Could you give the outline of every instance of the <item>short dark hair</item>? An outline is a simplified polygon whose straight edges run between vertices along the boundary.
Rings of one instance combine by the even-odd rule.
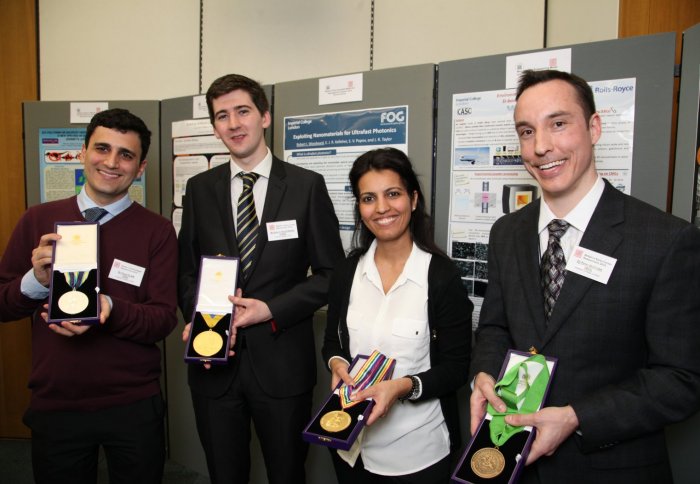
[[[560,80],[565,82],[573,87],[577,95],[579,103],[583,111],[586,120],[589,120],[596,110],[593,92],[589,84],[582,78],[577,75],[557,70],[524,70],[520,76],[516,93],[516,102],[525,90],[538,84],[554,80]]]
[[[90,139],[95,130],[99,126],[117,130],[123,133],[130,131],[136,132],[139,137],[141,146],[141,153],[140,162],[143,162],[149,150],[151,141],[151,132],[142,119],[125,109],[117,108],[112,108],[95,114],[88,125],[85,137],[85,147],[89,146]]]
[[[249,94],[254,104],[262,116],[269,111],[269,102],[262,86],[256,81],[242,75],[236,74],[227,74],[215,80],[208,89],[206,95],[206,99],[210,120],[212,124],[214,123],[213,100],[224,95],[236,90],[243,90]]]
[[[355,229],[353,237],[351,255],[364,254],[368,249],[375,237],[362,221],[359,209],[359,179],[369,171],[390,170],[398,174],[404,186],[411,198],[416,191],[417,195],[416,209],[412,212],[409,227],[413,242],[421,249],[431,254],[446,255],[435,243],[432,234],[432,220],[426,212],[424,196],[416,174],[409,159],[405,153],[395,148],[382,148],[369,151],[357,158],[352,167],[349,176],[351,186],[355,201],[354,215],[355,219]]]

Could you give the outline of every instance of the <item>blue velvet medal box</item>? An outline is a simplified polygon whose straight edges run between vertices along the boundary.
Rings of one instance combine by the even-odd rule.
[[[56,222],[54,232],[61,235],[61,239],[54,243],[52,258],[52,267],[49,291],[48,314],[48,323],[59,324],[63,321],[71,321],[77,324],[99,324],[100,307],[99,288],[99,225],[94,222]]]
[[[374,400],[366,400],[346,409],[342,409],[339,393],[339,389],[342,385],[342,380],[327,399],[303,431],[302,438],[307,442],[341,450],[349,450],[357,438],[362,429],[374,406]],[[330,412],[341,410],[349,415],[351,423],[348,427],[336,432],[330,432],[321,427],[321,419]],[[350,376],[354,376],[370,356],[366,355],[357,355],[353,360],[349,369]],[[383,380],[391,379],[395,365],[393,360]]]
[[[489,424],[491,419],[490,415],[486,415],[468,444],[452,476],[452,482],[462,484],[509,484],[516,483],[520,477],[531,446],[536,434],[536,429],[526,426],[523,431],[513,435],[498,450],[505,459],[505,463],[501,472],[496,475],[490,475],[489,466],[483,463],[475,468],[472,459],[476,453],[484,449],[491,449],[495,448],[490,436]],[[533,355],[529,353],[509,349],[497,380],[501,380],[508,369]],[[546,400],[557,364],[557,358],[545,357],[550,375],[540,409]]]
[[[215,256],[202,256],[200,264],[196,294],[196,303],[192,316],[190,334],[185,349],[184,360],[188,363],[207,363],[220,365],[228,363],[229,341],[232,327],[234,310],[233,304],[229,301],[228,296],[235,294],[238,274],[239,258],[235,257]]]

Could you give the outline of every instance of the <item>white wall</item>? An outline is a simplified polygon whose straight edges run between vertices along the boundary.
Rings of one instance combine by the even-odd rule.
[[[162,99],[199,93],[199,41],[200,19],[198,0],[123,0],[116,2],[105,0],[39,0],[40,29],[40,83],[42,100]],[[371,0],[204,0],[202,79],[204,90],[216,77],[229,72],[243,73],[265,84],[367,70],[370,66],[370,38]],[[542,48],[545,0],[375,0],[374,69],[420,64]],[[618,0],[549,0],[548,47],[617,38]]]
[[[198,90],[199,14],[199,2],[194,0],[39,0],[40,100],[137,100],[160,99],[191,94]]]

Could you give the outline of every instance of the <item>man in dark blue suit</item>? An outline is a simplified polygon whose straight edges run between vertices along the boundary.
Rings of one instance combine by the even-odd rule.
[[[329,277],[335,262],[343,256],[337,219],[322,176],[314,172],[283,162],[272,155],[264,141],[264,131],[271,123],[268,101],[260,84],[243,76],[231,74],[217,79],[208,90],[206,98],[214,131],[231,152],[231,162],[201,173],[188,181],[183,204],[182,226],[179,236],[179,303],[185,317],[192,316],[201,255],[241,256],[238,294],[230,299],[236,305],[231,355],[228,365],[210,368],[190,364],[189,380],[199,435],[204,449],[212,483],[248,483],[250,467],[250,424],[252,420],[261,444],[270,483],[305,482],[304,468],[307,446],[302,440],[301,432],[310,418],[312,390],[315,383],[316,373],[312,318],[315,311],[326,304]],[[254,243],[236,239],[250,222],[260,228],[253,233]],[[189,324],[182,335],[187,339]]]
[[[538,430],[523,475],[523,482],[561,483],[596,482],[672,482],[664,434],[665,425],[687,418],[700,407],[700,231],[695,227],[616,190],[596,173],[593,149],[601,134],[601,119],[596,112],[591,89],[582,78],[558,71],[526,71],[520,81],[514,117],[525,167],[542,188],[543,198],[498,220],[491,230],[489,246],[489,283],[481,314],[470,374],[476,377],[470,403],[473,433],[484,414],[487,400],[500,411],[506,406],[494,391],[494,381],[508,348],[536,351],[559,359],[546,406],[535,414],[507,416],[509,424],[534,426]],[[541,269],[550,247],[558,244],[567,264],[557,296],[542,283]],[[548,226],[555,218],[565,234],[553,242]],[[574,270],[576,265],[590,270]]]

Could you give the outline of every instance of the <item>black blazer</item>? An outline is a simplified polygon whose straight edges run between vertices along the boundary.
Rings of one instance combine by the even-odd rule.
[[[580,243],[584,247],[618,260],[606,285],[568,271],[549,323],[545,324],[539,272],[539,241],[537,231],[540,200],[499,219],[491,230],[489,246],[489,282],[482,310],[470,372],[472,376],[482,370],[496,377],[508,347],[526,351],[533,346],[541,353],[559,358],[559,363],[546,404],[550,406],[572,405],[580,422],[579,432],[565,441],[553,456],[540,459],[537,464],[541,482],[585,482],[571,479],[574,470],[615,469],[617,482],[652,482],[656,478],[644,472],[644,466],[658,464],[668,468],[663,426],[688,417],[700,407],[700,232],[697,228],[618,191],[606,181],[605,189]]]
[[[429,266],[428,279],[428,320],[430,331],[430,352],[431,368],[417,375],[422,381],[422,394],[418,401],[433,398],[440,398],[441,406],[450,435],[451,449],[454,450],[460,446],[459,411],[457,405],[456,390],[467,382],[469,360],[471,348],[471,318],[473,306],[467,295],[456,268],[450,260],[441,256],[433,255]],[[334,356],[340,356],[351,362],[353,356],[349,352],[349,336],[347,324],[347,313],[353,278],[360,256],[354,256],[338,264],[332,278],[329,296],[328,317],[322,352],[325,365]],[[394,375],[395,379],[406,375]]]
[[[238,280],[244,297],[256,298],[267,303],[273,315],[275,324],[261,323],[240,330],[237,343],[243,340],[252,359],[255,376],[266,393],[277,398],[289,397],[310,391],[316,380],[315,354],[312,321],[314,312],[326,304],[329,279],[335,262],[343,257],[338,222],[322,176],[314,172],[284,162],[273,157],[272,165],[251,273],[246,281]],[[179,235],[179,304],[185,318],[189,320],[193,311],[201,255],[238,255],[230,191],[231,176],[229,163],[196,175],[188,181],[184,199],[182,225]],[[235,356],[229,364],[206,370],[200,365],[189,365],[189,381],[192,391],[211,397],[222,395],[232,382]],[[266,227],[268,222],[296,220],[298,238],[269,242]]]

